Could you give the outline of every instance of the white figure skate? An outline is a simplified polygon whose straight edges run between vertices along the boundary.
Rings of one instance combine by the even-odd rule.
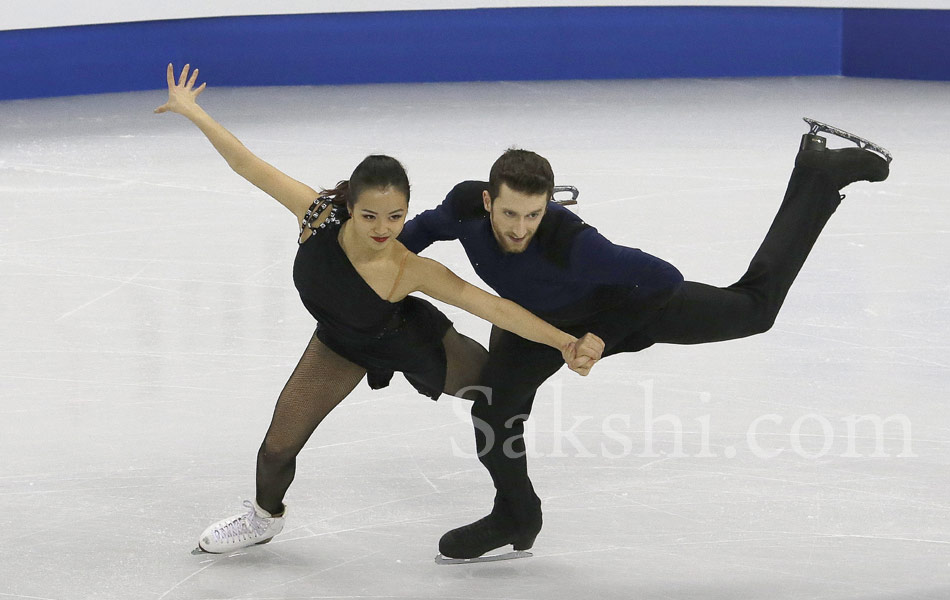
[[[198,547],[191,552],[194,554],[222,554],[255,545],[267,543],[282,530],[284,523],[284,517],[286,510],[278,515],[272,515],[252,501],[245,501],[244,506],[248,508],[247,512],[232,516],[217,522],[208,527],[200,536]]]

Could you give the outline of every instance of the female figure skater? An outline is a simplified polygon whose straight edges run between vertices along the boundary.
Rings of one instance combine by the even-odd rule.
[[[207,83],[195,88],[198,72],[185,65],[176,83],[172,64],[167,65],[168,101],[154,112],[177,112],[195,123],[233,170],[295,213],[300,227],[299,246],[293,269],[294,282],[308,311],[318,320],[316,331],[280,396],[257,458],[255,501],[245,503],[247,511],[212,524],[200,535],[198,551],[221,553],[270,541],[283,528],[285,509],[283,498],[295,475],[295,458],[322,419],[352,391],[365,374],[374,390],[387,385],[394,371],[400,371],[419,392],[436,399],[442,393],[456,395],[477,383],[488,352],[475,341],[458,333],[447,318],[427,301],[407,295],[415,290],[470,312],[523,337],[559,349],[570,368],[585,376],[601,354],[604,342],[592,334],[577,340],[516,305],[464,282],[439,263],[410,253],[396,238],[403,226],[408,208],[409,186],[407,175],[399,162],[388,156],[369,156],[356,167],[350,179],[320,194],[258,158],[195,102]]]

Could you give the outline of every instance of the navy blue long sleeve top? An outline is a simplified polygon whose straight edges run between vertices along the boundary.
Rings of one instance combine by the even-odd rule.
[[[487,189],[487,182],[466,181],[454,187],[440,206],[421,213],[406,223],[398,239],[412,252],[419,253],[436,241],[459,239],[478,276],[499,295],[550,321],[561,322],[577,321],[624,303],[645,308],[658,306],[667,301],[683,282],[683,276],[673,265],[640,250],[612,243],[568,209],[550,201],[533,239],[522,253],[504,253],[494,237],[489,217],[482,204],[482,191]]]

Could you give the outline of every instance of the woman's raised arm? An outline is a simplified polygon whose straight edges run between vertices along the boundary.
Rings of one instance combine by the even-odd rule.
[[[254,185],[275,199],[295,214],[299,223],[318,194],[312,188],[290,177],[259,158],[250,151],[232,134],[209,115],[197,104],[196,99],[204,90],[207,84],[203,83],[195,89],[199,69],[194,70],[189,78],[190,65],[185,65],[177,81],[175,79],[173,65],[167,66],[168,102],[155,109],[156,113],[173,112],[183,115],[196,125],[233,170]]]

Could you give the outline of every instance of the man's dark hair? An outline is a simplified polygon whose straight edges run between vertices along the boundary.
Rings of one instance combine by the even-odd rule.
[[[489,195],[493,201],[497,196],[502,183],[506,184],[511,190],[531,195],[538,195],[543,194],[549,197],[553,194],[554,182],[553,170],[548,160],[533,152],[521,149],[509,148],[502,156],[497,159],[491,168],[489,180]]]

